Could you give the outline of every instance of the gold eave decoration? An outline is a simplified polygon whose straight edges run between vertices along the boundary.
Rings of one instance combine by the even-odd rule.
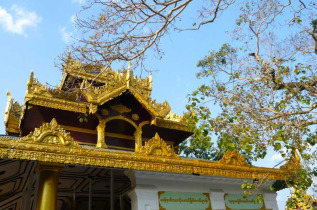
[[[78,93],[69,93],[65,91],[63,91],[57,88],[55,89],[48,88],[47,85],[43,85],[35,78],[34,77],[33,72],[32,72],[29,80],[27,85],[28,85],[27,91],[25,97],[25,103],[57,109],[76,112],[85,113],[87,112],[87,107],[86,103],[80,102],[76,102]]]
[[[61,146],[76,147],[80,147],[78,143],[74,141],[74,139],[69,135],[71,134],[65,131],[61,126],[57,124],[57,122],[54,117],[50,123],[44,123],[40,128],[36,128],[33,132],[24,137],[19,139],[18,142],[25,143],[37,144],[39,146],[42,144],[48,145]]]
[[[288,162],[287,160],[287,162],[284,165],[280,166],[280,169],[292,170],[296,170],[295,171],[301,168],[302,168],[301,161],[299,156],[296,150],[292,153],[292,155]]]
[[[61,164],[66,164],[85,165],[126,169],[153,171],[176,173],[194,174],[228,177],[236,178],[253,179],[285,180],[289,174],[288,170],[247,166],[244,164],[231,164],[230,160],[227,165],[220,162],[193,159],[177,157],[176,159],[174,155],[157,155],[156,149],[162,148],[166,148],[164,141],[157,136],[145,146],[145,151],[151,151],[152,155],[148,152],[142,153],[138,153],[122,151],[116,151],[104,149],[93,149],[83,148],[75,142],[73,138],[53,119],[50,123],[45,123],[39,128],[19,140],[0,137],[0,158],[5,158],[27,160],[31,160]],[[167,149],[169,154],[173,153]]]
[[[285,180],[289,173],[285,170],[257,167],[245,167],[230,165],[222,165],[217,162],[209,161],[197,160],[185,158],[166,157],[151,155],[145,155],[137,154],[132,152],[114,151],[103,149],[88,149],[80,147],[73,147],[62,145],[49,144],[45,142],[28,142],[18,141],[14,139],[0,138],[0,158],[6,158],[28,160],[34,160],[53,163],[66,164],[85,165],[126,169],[153,171],[176,173],[194,174],[217,176],[247,179],[256,179]]]
[[[15,103],[11,96],[11,95],[8,91],[7,95],[8,97],[7,104],[5,110],[5,119],[4,123],[5,125],[5,129],[7,133],[13,133],[20,134],[20,129],[19,122],[22,111],[22,107],[16,102]]]
[[[310,195],[306,192],[302,191],[302,192],[300,191],[299,193],[303,196],[300,198],[299,199],[293,191],[292,197],[296,199],[297,201],[297,208],[290,208],[287,210],[299,210],[297,209],[306,210],[311,210],[316,209],[312,207],[317,204],[317,199]]]
[[[68,74],[74,77],[76,77],[83,78],[88,80],[100,82],[104,82],[106,81],[108,77],[107,72],[110,71],[111,71],[111,69],[107,70],[104,70],[104,67],[100,65],[84,64],[72,58],[71,57],[70,53],[66,61],[63,71]],[[87,71],[92,71],[96,72],[98,71],[102,72],[98,75],[98,74],[91,73]],[[62,85],[63,83],[65,81],[62,81]]]
[[[160,138],[160,137],[157,132],[154,137],[145,143],[145,145],[141,147],[139,151],[138,152],[139,154],[146,155],[162,156],[171,157],[178,157],[178,156],[171,147],[172,146],[167,145],[165,141],[164,140]]]
[[[88,80],[84,80],[81,86],[82,92],[88,102],[91,103],[101,105],[121,95],[126,91],[130,91],[133,95],[144,107],[147,110],[154,116],[164,118],[170,112],[170,108],[169,104],[165,101],[162,103],[158,103],[150,98],[150,94],[151,92],[149,80],[148,78],[142,79],[138,79],[132,76],[132,71],[131,73],[127,70],[122,73],[112,71],[109,74],[110,79],[106,81],[105,85],[98,87],[94,87]]]
[[[181,131],[191,132],[185,123],[182,120],[181,122],[169,120],[160,118],[156,118],[154,123],[156,126],[170,129],[183,130]]]
[[[241,154],[236,150],[230,151],[228,151],[230,150],[226,151],[222,159],[220,160],[219,161],[220,164],[228,165],[239,166],[249,167],[251,166]]]

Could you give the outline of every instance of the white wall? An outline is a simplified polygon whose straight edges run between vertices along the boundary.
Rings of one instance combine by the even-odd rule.
[[[130,178],[133,188],[133,189],[129,194],[132,204],[132,210],[159,210],[158,195],[159,191],[189,192],[209,193],[213,210],[225,209],[224,198],[224,193],[242,193],[241,184],[247,180],[224,177],[208,176],[200,176],[187,174],[167,173],[130,170],[125,172]],[[262,188],[254,193],[263,195],[265,207],[268,209],[278,210],[276,199],[276,193],[269,190],[272,181],[261,187]]]

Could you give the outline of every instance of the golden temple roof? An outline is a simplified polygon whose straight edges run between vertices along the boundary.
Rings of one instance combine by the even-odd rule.
[[[12,110],[11,94],[8,100],[8,105],[10,109],[6,110],[6,119],[5,123],[7,132],[19,133],[19,125],[24,114],[26,104],[30,105],[34,105],[69,111],[80,113],[89,113],[93,114],[97,112],[98,107],[128,91],[132,94],[145,109],[154,117],[154,121],[159,127],[174,128],[180,130],[188,131],[187,127],[182,116],[172,113],[168,102],[158,103],[151,98],[152,84],[152,76],[144,78],[134,76],[132,71],[128,69],[116,72],[111,69],[104,69],[100,66],[84,65],[73,59],[69,58],[64,67],[63,78],[60,85],[55,87],[50,87],[39,82],[32,71],[27,84],[27,88],[23,108],[20,107],[20,115],[19,119],[13,116],[18,110]],[[79,87],[75,88],[69,88],[66,83],[68,78],[79,79],[80,83]]]

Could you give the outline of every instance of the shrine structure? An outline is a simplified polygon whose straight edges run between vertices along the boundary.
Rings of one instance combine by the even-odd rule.
[[[152,88],[152,77],[142,78],[135,77],[129,69],[116,72],[110,69],[99,70],[103,67],[82,64],[70,58],[66,62],[61,84],[54,89],[40,83],[32,73],[27,84],[27,89],[24,102],[21,106],[8,94],[8,101],[5,113],[6,135],[0,136],[0,209],[6,210],[31,209],[41,210],[70,209],[152,210],[249,209],[270,209],[277,210],[276,192],[269,190],[271,186],[284,180],[300,166],[300,159],[296,156],[279,169],[251,166],[238,151],[228,151],[220,161],[211,161],[181,157],[178,153],[178,145],[191,135],[182,116],[172,113],[168,102],[158,103],[150,97]],[[241,184],[246,181],[251,183],[264,181],[251,197],[244,198]],[[260,203],[256,202],[257,194],[264,198]]]

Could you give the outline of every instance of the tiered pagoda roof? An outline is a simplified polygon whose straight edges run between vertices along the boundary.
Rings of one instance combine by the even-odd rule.
[[[0,136],[0,158],[10,158],[26,160],[34,160],[62,164],[73,164],[141,170],[208,175],[249,179],[260,179],[283,180],[300,167],[300,158],[295,155],[289,162],[279,169],[256,167],[249,165],[240,153],[236,151],[228,151],[220,161],[212,161],[184,158],[177,155],[177,148],[180,143],[192,134],[186,126],[184,118],[171,112],[168,102],[158,103],[151,98],[152,84],[152,77],[142,78],[137,77],[128,69],[116,72],[111,69],[105,69],[101,66],[84,65],[73,59],[69,58],[64,67],[63,78],[60,85],[52,88],[42,84],[37,80],[32,72],[27,85],[27,89],[24,102],[22,106],[13,100],[9,92],[5,116],[6,136]]]
[[[140,78],[133,75],[133,72],[128,69],[116,72],[111,69],[104,69],[99,66],[84,65],[77,61],[69,58],[64,67],[63,77],[60,85],[52,88],[47,85],[41,84],[32,72],[28,81],[24,104],[21,106],[11,98],[9,93],[5,124],[7,133],[24,136],[43,124],[50,121],[54,118],[68,130],[74,138],[82,143],[86,143],[95,144],[94,139],[96,140],[98,120],[108,118],[121,120],[107,127],[109,128],[110,138],[117,138],[119,133],[123,139],[134,139],[134,135],[132,126],[127,126],[125,122],[132,124],[135,128],[142,124],[144,138],[148,140],[158,132],[161,136],[167,137],[169,144],[175,147],[182,141],[188,137],[190,133],[182,117],[171,112],[169,104],[165,101],[162,103],[158,103],[151,98],[152,84],[152,77]],[[119,148],[134,149],[132,144],[123,143],[125,144],[114,144]],[[115,128],[122,127],[121,131]]]

